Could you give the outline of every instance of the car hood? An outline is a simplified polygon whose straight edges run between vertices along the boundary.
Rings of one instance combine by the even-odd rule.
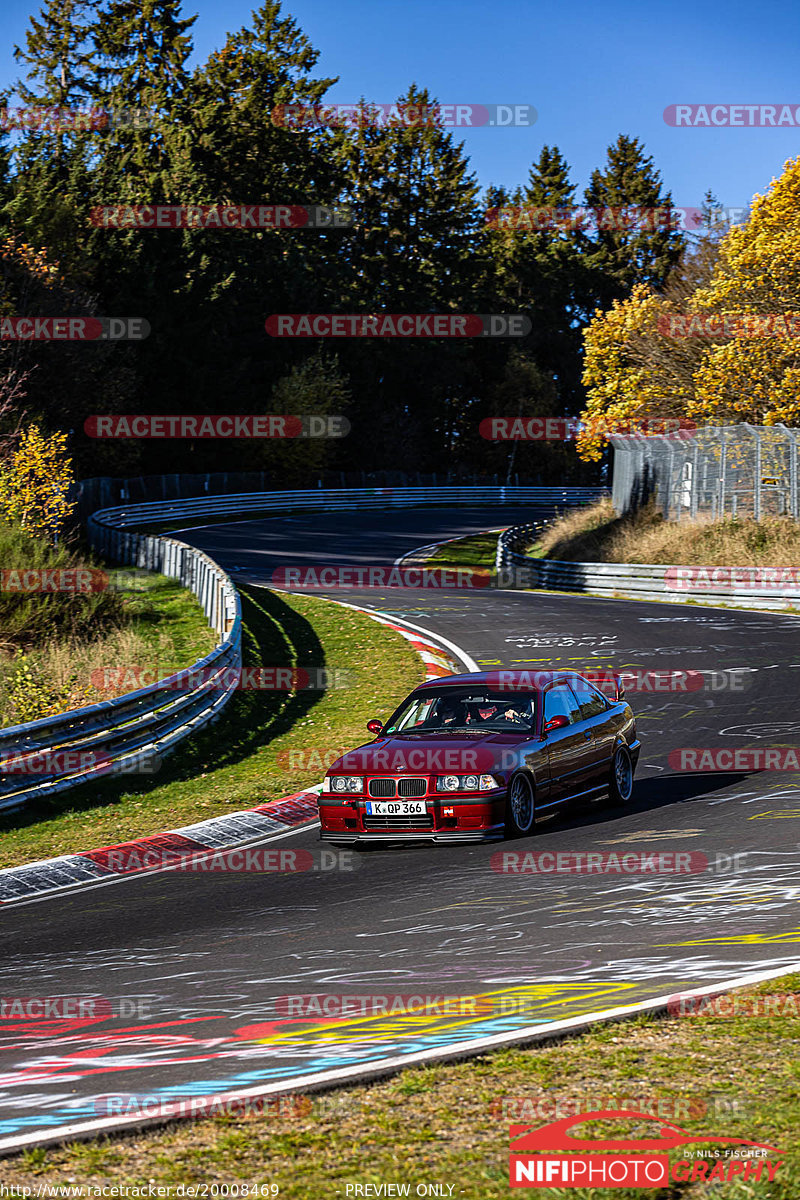
[[[331,764],[328,774],[422,774],[441,773],[448,774],[491,773],[493,769],[500,769],[503,749],[533,740],[533,733],[526,731],[476,733],[434,734],[383,737],[348,752]]]

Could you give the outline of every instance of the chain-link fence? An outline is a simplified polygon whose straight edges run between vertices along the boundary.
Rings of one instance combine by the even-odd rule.
[[[733,517],[757,519],[783,514],[797,520],[800,513],[798,490],[798,453],[800,430],[781,425],[767,426],[737,425],[701,428],[693,432],[662,436],[612,435],[610,439],[614,449],[612,500],[618,516],[653,499],[666,519],[678,521],[703,516],[712,518]]]

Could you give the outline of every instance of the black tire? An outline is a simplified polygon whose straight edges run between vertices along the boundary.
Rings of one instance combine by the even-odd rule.
[[[535,819],[536,809],[534,788],[527,775],[521,773],[514,776],[509,784],[506,808],[506,826],[507,834],[512,837],[523,837],[532,834],[535,828]]]
[[[618,806],[628,804],[632,796],[634,779],[634,769],[628,746],[621,742],[615,749],[610,768],[607,802],[609,806]]]

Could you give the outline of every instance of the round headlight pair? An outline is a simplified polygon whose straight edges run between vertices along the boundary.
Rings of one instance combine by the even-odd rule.
[[[332,776],[330,779],[330,790],[336,792],[359,792],[363,791],[363,777]]]
[[[499,786],[494,777],[490,775],[468,775],[462,776],[456,775],[438,776],[436,783],[436,790],[440,792],[469,791],[484,791],[491,790]]]

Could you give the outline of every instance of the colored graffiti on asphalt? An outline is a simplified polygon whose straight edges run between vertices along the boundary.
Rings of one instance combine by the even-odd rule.
[[[138,1072],[168,1071],[174,1081],[169,1088],[147,1086],[147,1096],[196,1095],[255,1086],[260,1083],[308,1075],[536,1026],[544,1028],[557,1020],[586,1015],[644,998],[646,985],[632,981],[557,981],[480,992],[476,1011],[456,1015],[414,1011],[353,1017],[271,1017],[236,1026],[227,1014],[111,1028],[107,1017],[60,1020],[0,1022],[0,1053],[21,1059],[17,1068],[0,1074],[0,1138],[97,1117],[97,1098],[111,1090],[136,1091]],[[103,1089],[75,1097],[76,1082]],[[208,1078],[198,1068],[199,1063],[209,1063]]]

